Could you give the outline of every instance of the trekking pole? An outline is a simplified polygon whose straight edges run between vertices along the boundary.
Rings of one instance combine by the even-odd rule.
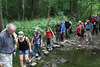
[[[53,19],[51,18],[50,18],[46,26],[48,26],[50,21]]]

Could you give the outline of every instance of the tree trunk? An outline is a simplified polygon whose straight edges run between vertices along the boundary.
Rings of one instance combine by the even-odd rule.
[[[73,0],[73,12],[76,13],[77,13],[77,4],[78,0]]]
[[[70,14],[71,12],[71,0],[70,1]]]
[[[0,1],[0,33],[4,28],[4,24],[2,20],[3,16],[2,15],[2,9],[1,0]]]
[[[25,11],[24,0],[22,0],[22,4],[23,14],[23,21],[24,19],[24,13]]]
[[[7,0],[5,0],[6,2],[6,18],[8,15],[8,11]]]
[[[48,3],[48,19],[50,16],[50,0]]]
[[[34,13],[33,6],[34,0],[32,0],[32,18]]]

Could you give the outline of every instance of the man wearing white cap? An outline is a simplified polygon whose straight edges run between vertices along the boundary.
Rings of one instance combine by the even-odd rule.
[[[39,27],[37,27],[36,26],[35,31],[32,38],[31,44],[33,44],[33,49],[30,57],[32,58],[35,51],[36,47],[38,48],[38,53],[40,57],[41,55],[40,45],[42,48],[42,42],[43,38],[42,40],[42,35],[39,31]],[[34,39],[34,44],[33,42]]]
[[[92,42],[92,36],[91,31],[93,30],[93,26],[90,22],[90,20],[85,21],[87,22],[86,29],[86,42],[90,41],[89,40],[89,37],[91,42]]]

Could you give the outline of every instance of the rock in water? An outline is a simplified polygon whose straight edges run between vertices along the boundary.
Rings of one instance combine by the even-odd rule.
[[[36,59],[39,55],[37,54],[35,55]]]
[[[61,61],[61,63],[66,63],[68,61],[62,58]]]
[[[41,60],[41,57],[37,57],[36,60],[39,60],[37,61]]]
[[[49,51],[45,51],[44,54],[44,55],[48,55],[49,53]]]
[[[53,45],[54,48],[60,48],[60,45]]]
[[[44,52],[48,50],[42,50]]]
[[[48,50],[50,53],[53,49],[54,48],[49,48]]]
[[[35,67],[37,63],[34,62],[30,65],[34,67],[34,65]]]

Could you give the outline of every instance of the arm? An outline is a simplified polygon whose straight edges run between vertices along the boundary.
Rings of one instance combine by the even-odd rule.
[[[42,48],[43,39],[41,39],[41,46]]]
[[[46,30],[44,33],[45,36],[46,32]]]
[[[55,36],[52,30],[50,29],[53,35],[54,38]]]
[[[17,49],[18,42],[18,38],[13,40],[15,41],[15,49]]]
[[[54,28],[55,33],[56,35],[56,28]]]
[[[26,40],[29,46],[30,52],[32,52],[31,48],[31,44],[29,38],[26,37]]]
[[[31,45],[33,45],[34,36],[33,38],[32,36]]]

